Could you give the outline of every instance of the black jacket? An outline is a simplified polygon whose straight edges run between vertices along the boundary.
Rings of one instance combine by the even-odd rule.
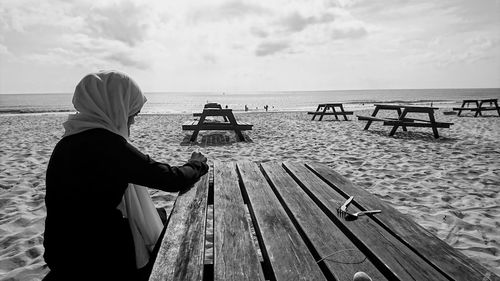
[[[133,242],[128,224],[117,209],[129,182],[166,191],[180,191],[193,185],[208,169],[207,164],[197,161],[191,161],[180,167],[173,167],[153,160],[140,152],[120,136],[103,129],[92,129],[64,138],[56,145],[48,165],[46,180],[46,195],[45,200],[47,213],[44,236],[45,260],[51,270],[58,277],[70,275],[75,279],[82,276],[82,280],[92,276],[92,280],[130,280],[135,270],[135,259]],[[84,276],[88,273],[89,277]]]

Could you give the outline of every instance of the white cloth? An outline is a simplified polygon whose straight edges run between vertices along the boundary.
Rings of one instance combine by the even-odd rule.
[[[148,188],[138,185],[129,184],[129,186],[126,190],[122,201],[119,208],[128,219],[134,241],[137,268],[142,268],[148,263],[150,256],[159,237],[163,228],[163,224],[155,207],[148,193]]]
[[[64,137],[82,132],[90,129],[101,128],[108,130],[129,140],[128,119],[139,112],[147,100],[138,86],[132,79],[125,74],[115,71],[103,71],[86,75],[76,87],[73,99],[73,103],[77,113],[69,116],[67,121],[63,125],[65,129]],[[146,265],[153,248],[161,233],[163,225],[146,188],[130,183],[118,208],[128,219],[134,241],[136,257],[136,267],[140,268]]]

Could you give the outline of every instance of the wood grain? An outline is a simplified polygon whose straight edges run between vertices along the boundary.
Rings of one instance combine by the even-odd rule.
[[[476,280],[483,281],[484,277],[490,275],[489,280],[500,280],[498,276],[494,275],[481,265],[454,249],[446,243],[416,223],[409,217],[401,213],[369,192],[355,186],[347,179],[325,165],[319,164],[308,164],[308,166],[323,179],[332,186],[334,186],[347,196],[354,196],[354,202],[364,209],[380,209],[383,213],[375,215],[376,220],[384,227],[391,230],[395,235],[430,263],[441,271],[452,280]]]
[[[321,270],[315,261],[312,255],[275,195],[258,167],[255,163],[247,162],[237,162],[238,169],[241,176],[242,184],[248,196],[250,213],[256,222],[256,231],[266,248],[261,250],[266,258],[266,255],[272,267],[275,277],[277,281],[302,280],[326,280]]]
[[[232,280],[236,281],[245,280],[265,280],[260,263],[250,235],[249,225],[245,216],[245,207],[239,186],[238,177],[235,164],[231,162],[217,162],[214,163],[214,276],[214,280],[228,281]]]
[[[276,190],[283,200],[293,216],[315,248],[321,258],[327,257],[324,261],[329,270],[336,280],[351,280],[356,272],[361,271],[365,272],[374,280],[387,280],[355,245],[351,241],[328,217],[314,202],[278,163],[263,163],[262,168]]]
[[[193,188],[179,195],[176,201],[166,230],[149,280],[153,281],[168,280],[203,280],[204,256],[205,233],[206,221],[208,185],[208,173],[199,180]]]

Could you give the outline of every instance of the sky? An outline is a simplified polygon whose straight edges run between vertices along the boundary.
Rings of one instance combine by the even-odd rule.
[[[128,73],[145,92],[162,91],[208,91],[213,92],[372,89],[451,88],[500,88],[500,0],[281,0],[214,0],[208,1],[126,0],[122,1],[100,0],[0,0],[0,94],[35,93],[72,93],[76,85],[86,74],[100,70],[113,69]]]

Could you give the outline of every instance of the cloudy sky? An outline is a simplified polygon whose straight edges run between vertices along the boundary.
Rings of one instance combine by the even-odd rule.
[[[0,93],[73,92],[75,85],[87,73],[101,69],[117,69],[130,74],[145,91],[226,91],[365,89],[408,88],[443,88],[500,87],[500,0],[275,0],[159,1],[27,0],[0,0]]]

